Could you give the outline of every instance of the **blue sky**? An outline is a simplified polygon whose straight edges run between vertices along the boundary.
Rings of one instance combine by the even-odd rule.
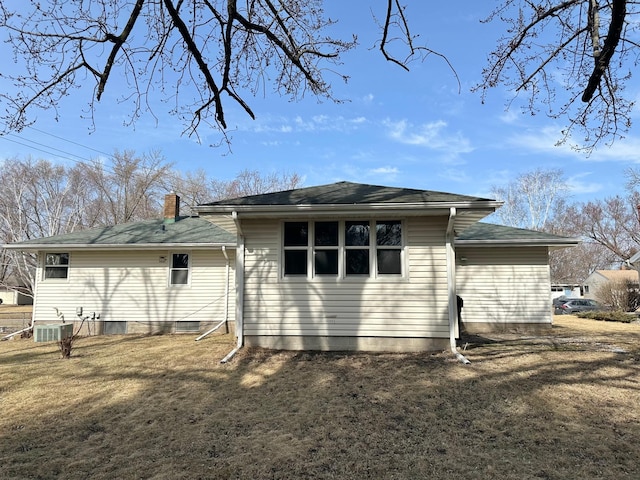
[[[543,115],[523,115],[517,107],[504,110],[509,94],[505,89],[493,89],[484,103],[469,89],[480,81],[481,70],[503,27],[498,24],[483,24],[478,21],[489,13],[490,2],[465,1],[451,2],[409,2],[408,14],[413,30],[429,47],[446,55],[460,79],[461,87],[445,62],[433,55],[424,62],[412,64],[409,73],[385,61],[373,45],[379,35],[371,16],[370,4],[382,13],[385,1],[368,2],[325,2],[332,18],[339,18],[338,33],[359,33],[360,47],[346,55],[340,72],[351,77],[346,85],[337,77],[332,79],[335,96],[346,101],[337,104],[310,96],[296,103],[275,95],[253,99],[250,103],[258,119],[252,120],[227,101],[227,116],[232,140],[231,149],[209,146],[218,142],[220,134],[213,130],[201,130],[201,143],[181,135],[183,124],[166,113],[168,105],[153,105],[159,122],[150,116],[142,117],[133,128],[123,126],[130,109],[112,101],[117,95],[117,84],[108,85],[106,95],[96,111],[96,131],[92,133],[90,123],[82,118],[88,98],[74,95],[61,105],[59,122],[49,112],[38,111],[36,125],[18,134],[0,137],[0,158],[30,155],[61,162],[95,157],[118,150],[132,149],[141,154],[156,148],[181,171],[204,169],[213,179],[232,179],[242,169],[254,169],[265,173],[285,171],[302,175],[306,186],[343,180],[488,196],[491,185],[500,185],[533,168],[559,168],[564,171],[576,201],[623,193],[625,168],[640,163],[640,133],[636,124],[627,138],[610,147],[602,146],[589,157],[565,147],[554,146],[564,125]],[[0,52],[6,58],[5,45]],[[0,89],[8,88],[0,80]]]

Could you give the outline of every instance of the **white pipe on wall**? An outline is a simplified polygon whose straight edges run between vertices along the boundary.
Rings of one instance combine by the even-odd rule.
[[[451,207],[450,210],[445,239],[447,274],[448,300],[449,328],[450,347],[452,352],[460,362],[467,364],[471,363],[468,359],[458,352],[456,343],[457,325],[457,316],[458,312],[456,290],[456,267],[455,258],[454,239],[455,233],[454,228],[455,220],[457,212],[455,207]]]

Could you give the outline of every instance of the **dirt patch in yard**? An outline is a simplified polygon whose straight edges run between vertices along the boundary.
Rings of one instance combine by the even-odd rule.
[[[640,326],[558,317],[550,333],[538,336],[493,335],[466,339],[465,355],[473,363],[463,366],[447,352],[400,354],[281,352],[245,348],[227,364],[218,363],[233,347],[233,339],[223,335],[195,342],[193,336],[99,337],[81,339],[70,361],[60,360],[56,345],[20,340],[0,343],[0,440],[0,478],[136,479],[379,479],[436,478],[493,479],[640,478]]]

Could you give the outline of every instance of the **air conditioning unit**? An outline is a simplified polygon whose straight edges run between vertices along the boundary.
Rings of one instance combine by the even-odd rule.
[[[35,325],[34,330],[34,342],[45,342],[58,341],[73,336],[73,324],[68,323],[66,324]]]

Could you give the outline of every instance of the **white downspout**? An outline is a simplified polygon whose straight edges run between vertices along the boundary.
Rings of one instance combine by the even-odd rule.
[[[244,268],[245,246],[245,239],[237,212],[233,210],[232,215],[236,228],[237,232],[236,267],[235,283],[236,289],[236,312],[235,325],[237,340],[237,344],[235,348],[221,360],[221,363],[225,363],[232,358],[243,345],[244,341],[243,322],[244,283]]]
[[[451,207],[449,217],[445,238],[447,274],[448,300],[449,330],[450,345],[451,351],[459,361],[465,364],[471,363],[468,359],[458,352],[456,343],[457,311],[456,282],[456,271],[454,241],[454,225],[457,212],[455,207]]]
[[[225,303],[224,308],[224,313],[223,320],[216,325],[212,328],[196,338],[195,341],[199,341],[217,330],[223,325],[227,324],[228,320],[229,287],[230,267],[230,260],[228,255],[226,251],[226,247],[223,245],[221,249],[226,261],[226,268],[225,272],[226,274],[224,299]]]

